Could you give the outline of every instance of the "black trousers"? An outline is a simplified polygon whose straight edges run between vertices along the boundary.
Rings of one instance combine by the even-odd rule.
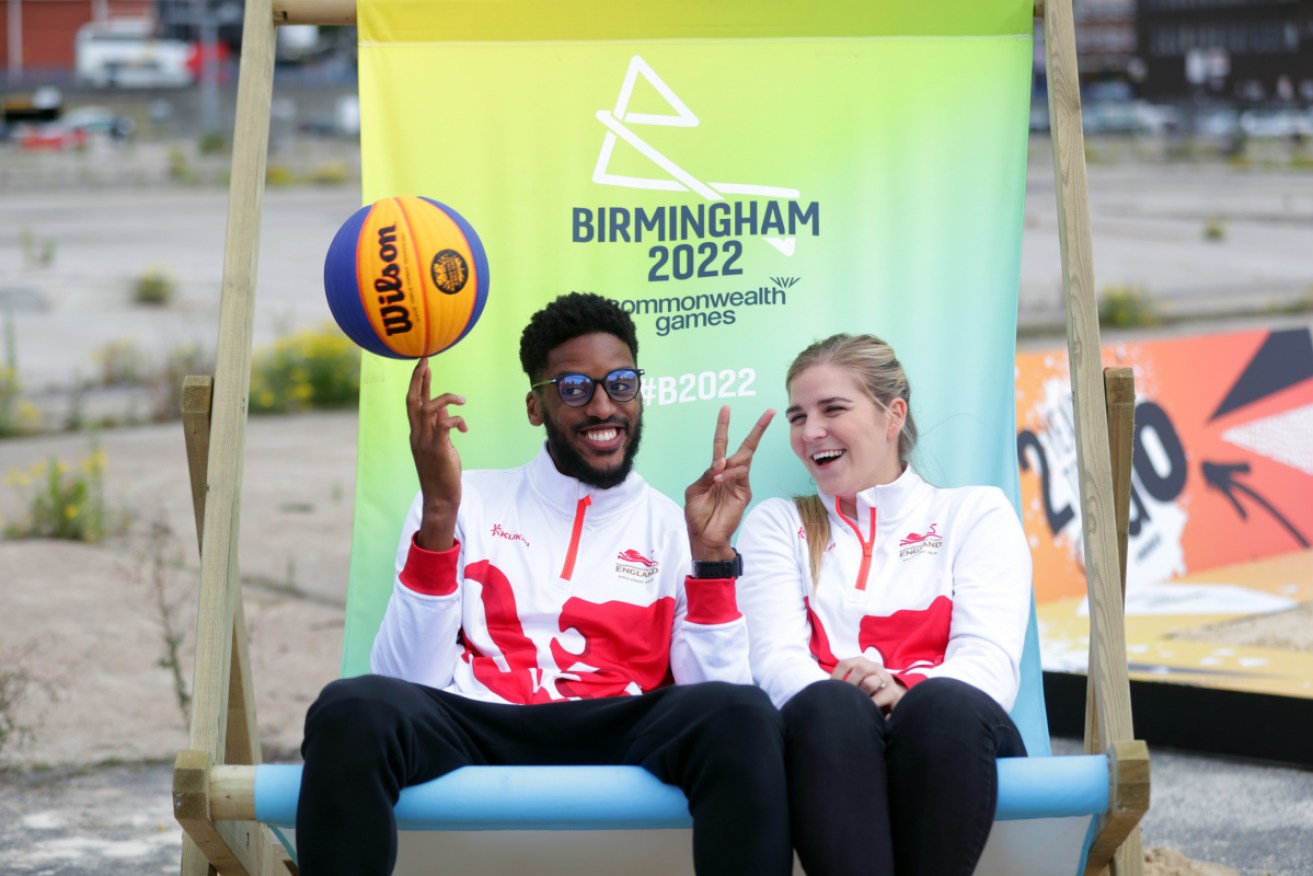
[[[638,697],[618,697],[523,706],[485,703],[389,677],[367,676],[331,682],[308,711],[302,752],[304,763],[296,826],[301,871],[305,876],[389,874],[396,861],[396,832],[393,807],[403,787],[427,781],[469,764],[571,765],[612,764],[638,765],[686,792],[693,821],[693,860],[698,874],[789,874],[792,862],[784,771],[782,719],[763,692],[753,687],[715,682],[667,687]]]
[[[809,876],[889,876],[969,876],[975,868],[992,826],[997,797],[997,757],[1025,756],[1024,743],[1008,715],[990,697],[969,684],[939,677],[921,682],[906,693],[887,720],[866,695],[845,681],[817,681],[794,696],[783,708],[792,833],[799,860]]]

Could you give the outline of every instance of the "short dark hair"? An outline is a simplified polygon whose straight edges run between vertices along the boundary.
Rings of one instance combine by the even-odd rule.
[[[577,337],[599,332],[612,334],[626,344],[637,364],[638,343],[633,319],[613,301],[593,293],[571,292],[558,297],[533,315],[522,332],[519,353],[522,367],[532,383],[542,378],[550,352],[558,346]]]

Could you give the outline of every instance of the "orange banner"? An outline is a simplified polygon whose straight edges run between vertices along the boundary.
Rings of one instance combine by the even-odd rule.
[[[1274,655],[1241,659],[1233,647],[1218,663],[1212,647],[1183,645],[1192,630],[1224,620],[1278,613],[1313,599],[1313,580],[1290,569],[1308,570],[1313,526],[1313,338],[1307,328],[1194,336],[1105,346],[1104,366],[1130,366],[1136,382],[1135,429],[1127,580],[1128,645],[1133,671],[1190,675],[1203,684],[1233,686],[1210,675],[1209,668],[1234,663],[1241,672],[1234,686],[1247,687],[1246,676],[1270,674]],[[1017,381],[1018,445],[1024,523],[1032,547],[1045,669],[1081,672],[1087,644],[1075,440],[1066,352],[1020,354]],[[1276,686],[1284,691],[1313,697],[1313,662]],[[1252,574],[1250,568],[1282,569],[1282,573]],[[1261,563],[1277,556],[1285,559],[1276,565]]]

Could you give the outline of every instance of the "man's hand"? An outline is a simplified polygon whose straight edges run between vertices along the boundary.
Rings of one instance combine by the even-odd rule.
[[[857,687],[869,696],[875,706],[888,716],[906,692],[906,688],[880,664],[865,657],[853,657],[840,660],[831,675],[832,679],[844,681]]]
[[[461,496],[461,463],[459,455],[449,436],[453,428],[466,433],[467,427],[462,417],[450,413],[449,405],[464,405],[465,398],[448,392],[431,399],[431,372],[426,358],[420,358],[413,372],[406,399],[410,430],[410,442],[423,500],[421,526],[416,535],[416,544],[427,550],[440,551],[450,549],[454,541],[455,524]]]
[[[715,430],[711,465],[702,476],[687,488],[685,496],[685,514],[693,560],[698,561],[731,560],[734,555],[730,540],[751,498],[749,475],[751,460],[765,430],[776,412],[769,409],[760,417],[735,454],[726,458],[730,409],[727,405],[720,410]]]

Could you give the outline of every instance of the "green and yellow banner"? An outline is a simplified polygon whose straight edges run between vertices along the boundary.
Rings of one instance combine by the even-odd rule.
[[[734,444],[763,410],[787,405],[783,377],[791,358],[809,342],[839,331],[875,333],[893,344],[909,373],[922,441],[917,465],[936,484],[995,483],[1017,496],[1013,362],[1032,59],[1032,2],[951,0],[917,4],[676,0],[657,4],[455,0],[448,2],[362,2],[359,8],[364,203],[395,195],[424,195],[448,204],[468,219],[486,246],[491,286],[482,320],[459,345],[433,359],[434,390],[464,393],[469,434],[455,436],[466,468],[518,466],[534,453],[543,436],[525,420],[526,379],[518,364],[519,333],[531,314],[560,293],[588,290],[618,301],[638,323],[646,429],[637,469],[655,486],[676,499],[709,462],[716,411],[728,403]],[[365,355],[357,500],[344,673],[367,672],[369,647],[390,590],[399,528],[415,488],[403,399],[411,365]],[[781,417],[767,432],[752,478],[756,498],[810,491]]]

